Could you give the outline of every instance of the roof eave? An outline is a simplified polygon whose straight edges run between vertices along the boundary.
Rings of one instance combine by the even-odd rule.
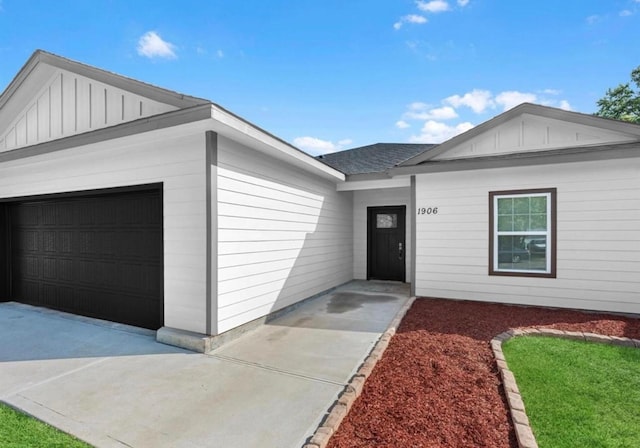
[[[430,173],[512,167],[541,165],[587,161],[596,161],[625,158],[640,157],[640,142],[630,142],[618,144],[568,148],[528,153],[516,153],[504,155],[448,160],[428,161],[417,165],[407,166],[399,166],[388,171],[390,176],[408,175]]]

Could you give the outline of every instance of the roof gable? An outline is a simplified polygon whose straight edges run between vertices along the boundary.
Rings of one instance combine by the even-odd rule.
[[[427,153],[420,154],[404,162],[403,166],[415,165],[429,161],[437,161],[467,159],[515,154],[532,153],[569,148],[605,145],[640,141],[640,129],[639,125],[537,105],[525,103],[441,144]]]
[[[200,104],[206,104],[205,100],[188,97],[43,52],[37,50],[0,97],[0,152],[70,136]]]

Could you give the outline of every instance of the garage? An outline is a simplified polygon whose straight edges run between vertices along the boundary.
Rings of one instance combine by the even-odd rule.
[[[6,292],[11,300],[24,303],[156,330],[163,325],[163,222],[161,190],[158,186],[143,189],[95,191],[78,195],[59,195],[45,198],[29,199],[3,204],[5,243],[9,260],[4,260]]]

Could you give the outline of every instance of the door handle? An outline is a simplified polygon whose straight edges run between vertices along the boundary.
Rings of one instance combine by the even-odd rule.
[[[403,259],[403,244],[401,241],[399,244],[398,250],[399,248],[399,259]]]

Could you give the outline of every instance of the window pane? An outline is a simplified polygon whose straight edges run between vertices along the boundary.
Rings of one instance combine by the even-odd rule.
[[[538,231],[547,231],[547,217],[546,213],[542,214],[535,214],[531,215],[531,222],[529,230]]]
[[[511,215],[507,215],[509,216],[498,216],[498,231],[512,231],[513,229],[513,219]]]
[[[546,243],[546,236],[526,235],[524,236],[498,236],[498,269],[509,270],[536,271],[545,271],[547,267],[546,256],[547,258]]]
[[[529,214],[530,210],[530,198],[528,197],[517,197],[519,198],[514,198],[514,213],[517,214]]]
[[[376,219],[376,228],[397,228],[397,214],[377,214]]]
[[[515,215],[514,218],[514,231],[525,231],[530,230],[529,227],[529,215],[524,214],[526,215]]]
[[[537,196],[531,198],[531,213],[534,214],[546,213],[547,209],[547,197],[545,196]]]
[[[513,212],[513,199],[511,198],[499,198],[498,201],[498,214],[501,215],[511,215]]]
[[[531,259],[542,258],[546,258],[547,238],[546,236],[536,236],[532,238],[525,238],[526,247],[529,252]]]

